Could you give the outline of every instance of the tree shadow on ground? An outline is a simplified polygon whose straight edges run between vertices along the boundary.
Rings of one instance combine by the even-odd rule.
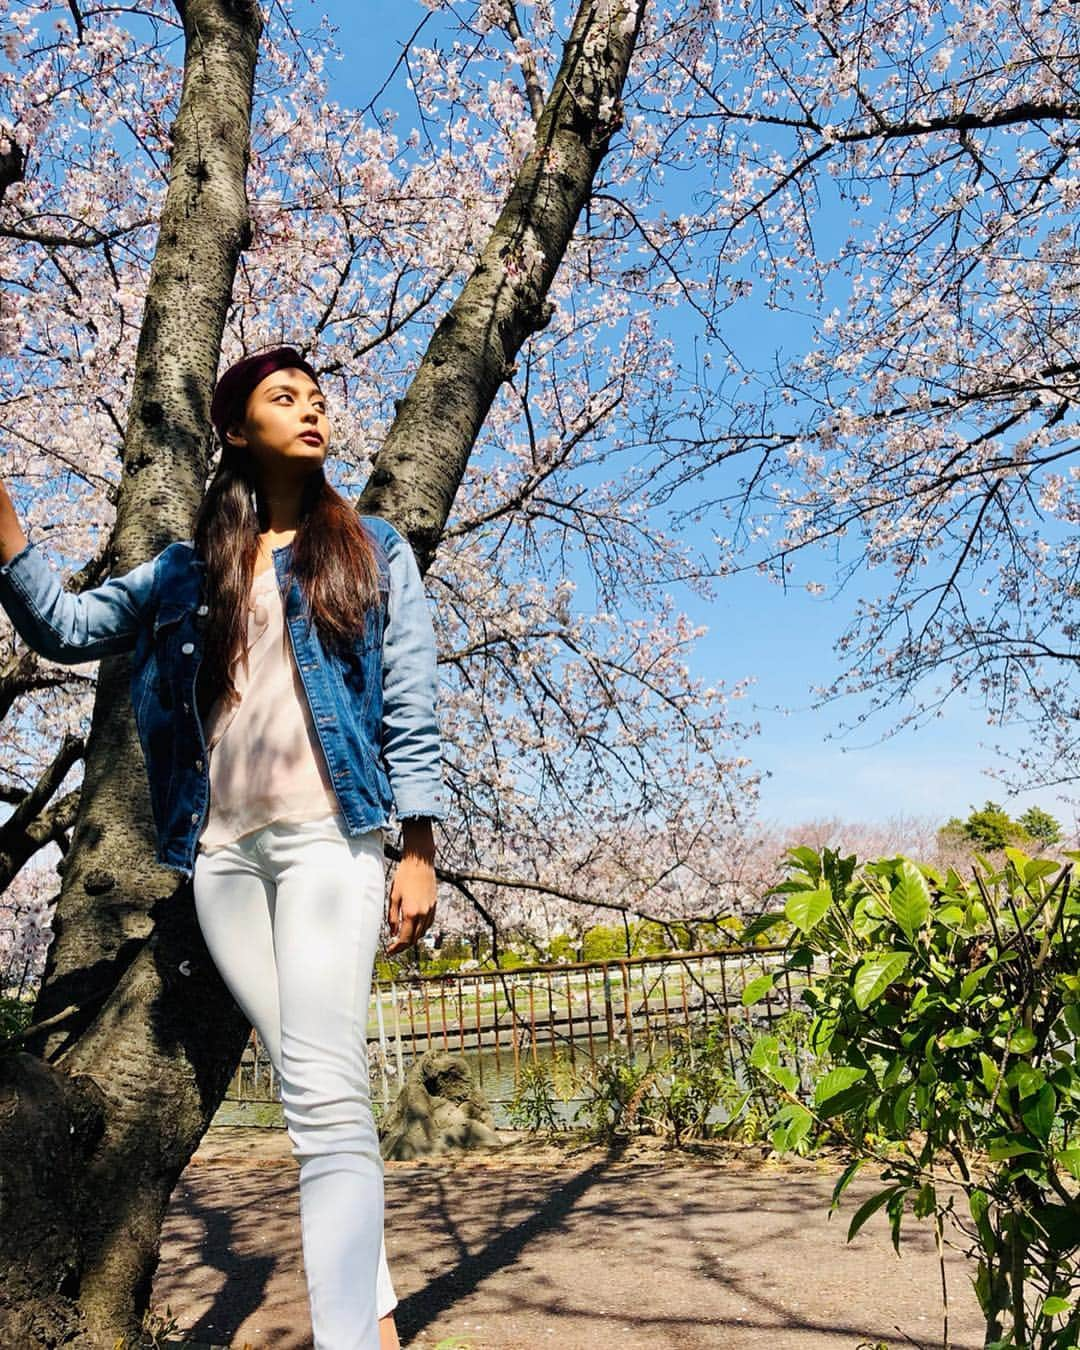
[[[237,1187],[235,1204],[228,1209],[221,1206],[200,1204],[194,1191],[188,1187],[183,1202],[186,1214],[201,1227],[201,1240],[192,1243],[185,1254],[190,1256],[198,1285],[205,1288],[207,1271],[220,1272],[222,1283],[210,1306],[190,1329],[185,1345],[203,1341],[215,1344],[229,1342],[233,1329],[261,1308],[266,1300],[268,1284],[278,1265],[278,1258],[274,1251],[265,1255],[237,1252],[235,1241],[236,1217],[249,1204],[261,1207],[267,1203],[266,1176],[257,1176],[251,1194],[245,1194],[245,1187]]]
[[[401,1340],[406,1343],[496,1273],[514,1263],[532,1241],[549,1233],[567,1218],[577,1203],[605,1174],[612,1163],[619,1160],[626,1148],[625,1140],[617,1140],[609,1145],[605,1156],[567,1179],[526,1218],[511,1227],[502,1230],[478,1251],[471,1252],[455,1221],[444,1204],[440,1206],[445,1231],[455,1242],[461,1258],[455,1267],[432,1279],[422,1289],[400,1300],[395,1310],[395,1320]]]

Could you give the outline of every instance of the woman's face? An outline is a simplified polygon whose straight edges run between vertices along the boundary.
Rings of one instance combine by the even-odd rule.
[[[325,399],[318,386],[306,373],[298,369],[280,369],[265,377],[251,392],[247,401],[244,420],[227,433],[230,443],[247,447],[260,471],[274,475],[296,471],[306,473],[322,466],[328,453],[329,429]]]

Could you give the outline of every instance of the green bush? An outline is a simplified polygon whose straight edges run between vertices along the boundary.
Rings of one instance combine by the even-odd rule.
[[[33,1006],[31,1001],[12,997],[0,996],[0,1043],[16,1034],[30,1024]]]
[[[560,1128],[555,1106],[557,1098],[552,1071],[546,1062],[535,1062],[527,1059],[520,1069],[514,1096],[507,1109],[510,1120],[515,1127],[535,1131],[543,1129],[554,1130]]]
[[[755,1102],[753,1086],[744,1086],[732,1069],[727,1030],[723,1022],[713,1022],[703,1028],[678,1029],[672,1049],[662,1058],[654,1087],[655,1114],[662,1127],[671,1134],[677,1147],[689,1139],[705,1139],[723,1134],[751,1138],[759,1136],[763,1117]],[[726,1116],[722,1122],[709,1121],[709,1117],[718,1106]],[[736,1026],[730,1034],[739,1037]]]
[[[856,858],[802,848],[791,851],[789,877],[774,891],[786,900],[773,922],[794,925],[787,968],[816,971],[805,997],[813,1015],[808,1044],[832,1058],[808,1102],[801,1098],[776,1055],[757,1053],[784,1100],[774,1119],[781,1147],[792,1148],[815,1128],[830,1128],[846,1138],[854,1155],[833,1193],[834,1210],[859,1167],[875,1162],[885,1185],[853,1214],[848,1240],[877,1212],[884,1209],[898,1253],[905,1214],[932,1221],[940,1251],[947,1225],[959,1234],[975,1264],[974,1287],[985,1318],[987,1350],[1075,1350],[1080,1336],[1080,1193],[1080,1067],[1080,900],[1072,891],[1072,862],[1065,866],[1006,847],[1002,866],[980,859],[972,881],[897,857],[856,866]]]
[[[752,1036],[741,1018],[674,1030],[671,1048],[635,1060],[621,1046],[600,1057],[586,1081],[588,1095],[574,1118],[585,1121],[588,1134],[605,1139],[642,1132],[669,1135],[677,1147],[691,1140],[727,1137],[750,1141],[762,1138],[773,1125],[773,1117],[780,1104],[777,1087],[770,1075],[754,1073],[749,1064]],[[797,1011],[777,1017],[770,1040],[778,1055],[796,1056],[809,1019]]]
[[[588,1094],[575,1113],[575,1123],[584,1119],[586,1131],[591,1137],[610,1140],[621,1134],[635,1133],[640,1127],[642,1108],[646,1103],[650,1083],[655,1076],[655,1068],[650,1062],[635,1062],[625,1049],[619,1047],[608,1051],[598,1057],[587,1080]]]
[[[582,945],[584,961],[594,961],[618,958],[626,956],[627,952],[625,932],[621,926],[596,925],[585,932]]]

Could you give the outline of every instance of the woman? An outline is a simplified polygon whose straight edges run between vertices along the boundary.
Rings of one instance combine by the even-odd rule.
[[[0,600],[23,640],[49,659],[76,664],[121,651],[132,651],[131,693],[148,772],[159,862],[192,878],[198,923],[221,977],[255,1027],[277,1071],[292,1150],[298,1160],[302,1238],[316,1350],[372,1350],[399,1345],[391,1309],[397,1304],[382,1243],[383,1167],[371,1105],[366,1048],[366,1021],[385,884],[382,832],[393,810],[402,822],[402,853],[389,900],[390,955],[417,943],[435,919],[433,819],[443,818],[434,636],[419,573],[407,541],[382,519],[359,516],[327,483],[323,471],[330,434],[326,403],[313,368],[288,346],[247,358],[226,370],[215,390],[210,414],[223,451],[196,520],[194,541],[175,543],[132,571],[80,596],[68,595],[24,533],[0,484]]]

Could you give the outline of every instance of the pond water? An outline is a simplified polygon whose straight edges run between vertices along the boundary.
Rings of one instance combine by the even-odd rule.
[[[544,1042],[535,1047],[535,1062],[532,1049],[519,1057],[519,1072],[534,1062],[545,1071],[553,1086],[553,1111],[560,1124],[574,1125],[576,1113],[590,1094],[587,1090],[592,1068],[588,1041],[574,1045],[574,1062],[572,1066],[569,1045],[555,1049]],[[492,1110],[496,1128],[513,1128],[509,1110],[517,1081],[512,1050],[501,1048],[497,1063],[494,1051],[466,1051],[464,1055]],[[373,1096],[377,1112],[393,1101],[399,1088],[396,1064],[391,1054],[390,1074],[383,1074],[377,1044],[369,1047]],[[626,1054],[625,1044],[617,1039],[613,1042],[605,1036],[593,1036],[592,1055],[598,1060],[614,1048],[621,1056]],[[636,1066],[648,1063],[650,1056],[648,1041],[636,1037],[632,1061]],[[667,1048],[666,1040],[654,1040],[652,1054],[654,1061],[660,1060]],[[723,1110],[717,1107],[709,1116],[709,1121],[721,1121],[726,1118]]]
[[[535,1061],[532,1049],[519,1055],[518,1072],[534,1062],[543,1068],[554,1085],[553,1111],[560,1124],[569,1126],[575,1123],[575,1115],[587,1096],[587,1084],[591,1066],[589,1045],[587,1041],[574,1045],[574,1063],[572,1067],[569,1044],[555,1049],[547,1043],[535,1046]],[[498,1063],[493,1050],[463,1052],[475,1079],[491,1107],[496,1128],[505,1129],[514,1127],[508,1108],[514,1096],[516,1079],[513,1052],[511,1048],[499,1048]],[[225,1100],[214,1121],[217,1126],[246,1124],[285,1127],[282,1111],[278,1101],[245,1101]],[[368,1044],[372,1091],[376,1115],[380,1116],[394,1099],[400,1087],[396,1061],[392,1049],[385,1073],[378,1042]],[[611,1041],[605,1036],[593,1035],[592,1054],[597,1060],[613,1049],[625,1055],[625,1044],[619,1040]],[[633,1063],[642,1064],[649,1060],[649,1043],[641,1037],[635,1040]],[[654,1059],[659,1059],[666,1049],[666,1041],[657,1038],[653,1048]],[[709,1120],[723,1120],[723,1112],[713,1111]],[[409,1063],[406,1058],[404,1067],[407,1074]],[[267,1095],[265,1084],[260,1095]]]

